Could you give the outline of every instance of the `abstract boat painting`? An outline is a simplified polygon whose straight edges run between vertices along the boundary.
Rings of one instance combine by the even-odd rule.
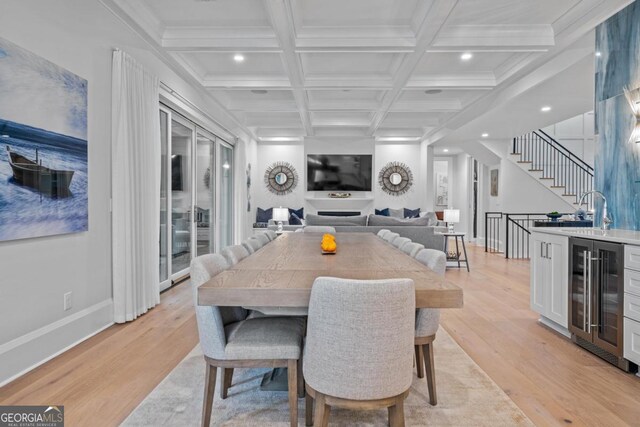
[[[88,156],[87,129],[87,81],[80,77],[0,37],[0,241],[4,241],[88,231]]]

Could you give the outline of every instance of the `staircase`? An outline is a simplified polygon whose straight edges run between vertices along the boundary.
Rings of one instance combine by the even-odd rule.
[[[593,189],[593,168],[543,131],[537,130],[513,139],[512,149],[510,154],[517,164],[528,173],[539,180],[548,188],[563,199],[571,206],[576,208],[582,194]],[[585,199],[588,208],[592,207],[592,194]]]

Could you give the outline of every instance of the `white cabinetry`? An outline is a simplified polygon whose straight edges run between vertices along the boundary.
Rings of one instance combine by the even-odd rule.
[[[640,246],[625,245],[624,297],[624,305],[623,358],[640,365]]]
[[[531,269],[530,301],[532,310],[541,314],[541,322],[568,336],[568,284],[569,274],[568,270],[569,260],[569,248],[568,237],[548,234],[537,232],[533,232],[530,239]]]

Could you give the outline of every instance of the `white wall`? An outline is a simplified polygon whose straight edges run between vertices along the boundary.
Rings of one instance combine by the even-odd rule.
[[[374,188],[375,208],[379,209],[388,208],[404,208],[415,209],[420,208],[424,210],[421,198],[421,191],[426,185],[422,170],[420,166],[420,145],[416,143],[412,144],[377,144],[375,147],[374,178]],[[413,184],[407,193],[397,196],[393,196],[384,192],[378,183],[378,174],[383,167],[390,162],[400,162],[405,164],[411,169],[413,176]]]
[[[592,111],[555,124],[543,129],[547,133],[572,152],[592,167],[594,163],[595,136],[594,135],[594,113]]]
[[[147,45],[98,1],[80,0],[38,1],[4,0],[0,17],[0,36],[77,74],[88,80],[89,231],[81,233],[0,243],[0,268],[2,275],[0,290],[0,383],[44,360],[112,323],[111,242],[111,225],[109,209],[111,171],[111,52],[116,46],[129,53],[171,87],[228,127],[234,126],[217,105],[202,95],[203,91],[181,78],[154,55]],[[71,311],[63,311],[63,295],[67,292],[73,292]]]
[[[312,138],[305,138],[304,143],[259,143],[257,147],[257,157],[252,200],[255,207],[266,208],[281,206],[293,208],[305,207],[305,213],[314,213],[320,210],[357,210],[366,214],[373,213],[374,208],[380,209],[389,207],[394,208],[427,209],[426,200],[431,202],[433,189],[427,189],[426,150],[418,143],[409,144],[395,143],[376,143],[373,138]],[[372,184],[373,192],[352,192],[353,196],[348,199],[321,200],[327,197],[325,192],[306,192],[306,154],[373,154],[373,169]],[[378,184],[378,174],[381,168],[391,161],[403,162],[412,169],[414,181],[412,188],[402,196],[392,196],[385,193]],[[267,167],[276,161],[287,161],[296,168],[300,181],[293,192],[284,196],[277,196],[267,190],[264,181],[264,173]],[[251,219],[255,221],[255,208]]]

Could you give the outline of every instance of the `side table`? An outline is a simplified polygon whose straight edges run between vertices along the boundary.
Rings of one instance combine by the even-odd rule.
[[[453,260],[457,262],[457,268],[462,268],[461,267],[461,263],[464,263],[468,272],[470,271],[467,253],[464,238],[467,233],[461,232],[441,232],[443,233],[436,233],[444,236],[445,240],[444,251],[447,256],[447,261]],[[454,258],[449,258],[449,252],[448,254],[449,244],[449,238],[452,237],[455,239],[456,255]],[[463,259],[460,258],[459,244],[458,240],[460,240],[462,247],[464,255]],[[451,267],[450,266],[447,262],[447,268]],[[455,266],[451,266],[454,268],[456,268]]]

